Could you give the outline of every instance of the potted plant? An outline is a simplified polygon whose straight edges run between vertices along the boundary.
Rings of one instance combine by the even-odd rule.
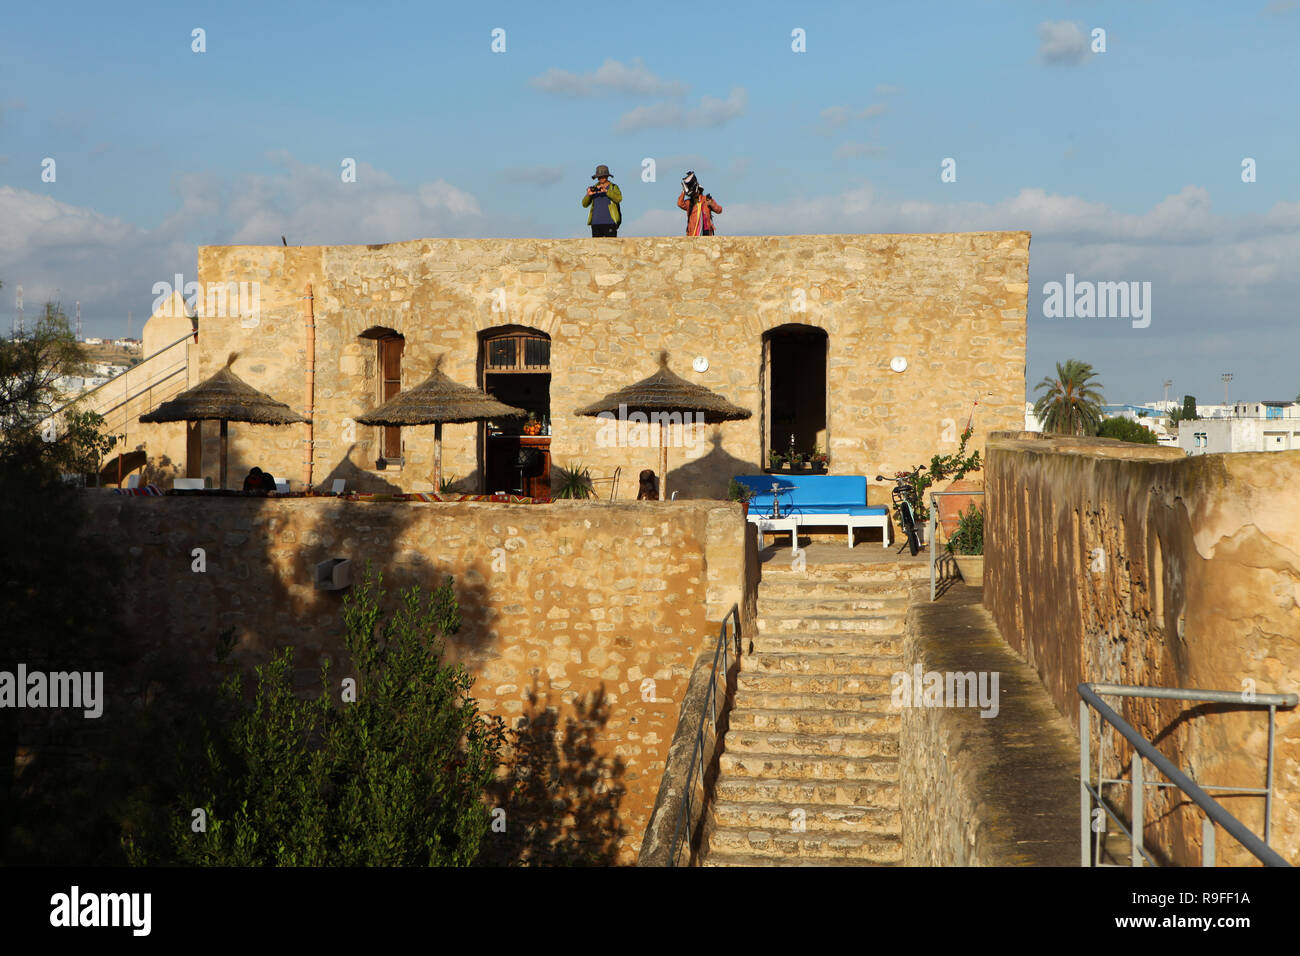
[[[728,500],[741,502],[743,513],[747,518],[750,498],[751,499],[754,493],[753,490],[733,477],[730,479],[727,496]]]
[[[984,538],[984,517],[982,509],[972,504],[969,510],[958,516],[957,527],[947,544],[947,548],[953,555],[963,579],[968,584],[975,587],[982,587]]]
[[[778,471],[782,470],[785,463],[785,456],[781,453],[773,449],[769,451],[769,471]]]
[[[828,454],[817,445],[812,455],[812,469],[814,473],[821,474],[825,474],[828,469]]]
[[[556,476],[553,482],[556,499],[589,499],[595,497],[595,491],[588,469],[579,463],[569,468],[561,467],[556,468]]]
[[[974,427],[969,424],[961,437],[959,447],[956,452],[943,456],[933,455],[928,471],[932,482],[954,479],[944,490],[948,492],[963,491],[977,491],[982,489],[982,481],[967,479],[965,475],[982,470],[982,462],[979,449],[967,456],[966,448]],[[975,505],[980,495],[967,494],[963,495],[943,495],[940,522],[946,537],[951,538],[956,532],[959,516],[964,510]]]

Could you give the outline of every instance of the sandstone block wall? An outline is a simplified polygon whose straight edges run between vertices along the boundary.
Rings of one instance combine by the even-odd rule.
[[[1186,456],[1176,449],[1156,449],[1099,439],[1052,439],[1008,436],[991,438],[986,480],[987,507],[985,601],[1006,639],[1035,666],[1061,714],[1077,728],[1078,682],[1089,681],[1264,693],[1293,693],[1300,684],[1300,505],[1293,491],[1300,476],[1300,452]],[[1117,710],[1200,783],[1262,787],[1267,743],[1266,711],[1126,699]],[[1300,714],[1293,710],[1278,712],[1272,845],[1287,859],[1300,859]],[[1150,790],[1148,842],[1171,848],[1173,862],[1196,865],[1200,859],[1200,814],[1169,807]],[[1259,834],[1263,832],[1262,798],[1231,797],[1224,804]],[[1254,861],[1221,831],[1217,842],[1221,863]],[[1111,776],[1127,776],[1128,747],[1109,746]]]
[[[314,590],[314,564],[332,557],[349,558],[357,578],[370,559],[392,595],[413,583],[429,589],[453,574],[465,624],[447,648],[477,678],[472,692],[485,712],[547,728],[543,747],[555,746],[554,770],[589,800],[599,800],[601,812],[583,817],[577,807],[555,825],[583,820],[613,862],[634,862],[654,801],[692,667],[700,653],[713,646],[721,617],[738,602],[745,628],[752,626],[756,577],[747,580],[745,525],[738,505],[706,502],[647,503],[619,505],[560,502],[548,505],[358,503],[332,499],[127,498],[104,494],[93,499],[94,532],[109,534],[126,554],[130,584],[124,626],[189,652],[198,671],[210,664],[219,633],[233,626],[237,660],[248,665],[266,660],[275,648],[293,644],[302,687],[313,684],[323,654],[347,665],[341,626],[342,594]],[[204,548],[205,572],[193,572],[195,548]]]
[[[911,866],[1073,866],[1078,864],[1078,754],[1066,721],[1057,714],[1036,673],[1010,649],[979,602],[981,590],[953,584],[936,603],[930,603],[927,584],[915,586],[905,629],[905,673],[938,674],[945,680],[950,673],[998,676],[997,712],[968,701],[968,706],[906,706],[901,708],[900,779],[904,864]]]
[[[254,327],[242,318],[201,318],[200,372],[206,378],[238,352],[234,371],[251,384],[302,411],[304,388],[306,287],[313,284],[316,344],[314,482],[342,476],[363,490],[425,490],[432,481],[433,429],[404,428],[406,465],[377,472],[377,430],[347,422],[377,404],[376,342],[359,336],[376,327],[404,335],[403,387],[421,382],[444,352],[443,370],[459,383],[477,384],[479,332],[508,324],[539,330],[551,336],[552,461],[558,465],[585,464],[597,478],[623,468],[620,497],[635,498],[637,471],[658,466],[656,448],[600,447],[597,420],[574,417],[573,410],[656,371],[659,350],[669,350],[674,371],[753,411],[750,421],[700,427],[695,447],[669,449],[669,487],[688,497],[720,497],[730,476],[760,470],[765,399],[763,332],[793,322],[827,331],[827,407],[831,474],[868,474],[902,469],[952,450],[976,399],[977,443],[993,429],[1021,427],[1023,410],[1029,234],[1020,231],[961,234],[538,240],[423,240],[372,246],[200,248],[198,273],[204,283],[260,282],[260,318]],[[281,428],[231,425],[231,474],[242,476],[253,463],[296,481],[303,478],[303,426]],[[443,469],[477,487],[482,467],[478,425],[446,426]],[[216,425],[205,426],[203,473],[216,476]],[[902,374],[889,369],[895,355],[910,363]],[[704,374],[691,369],[697,355],[710,362]],[[872,502],[889,500],[883,485],[873,489]]]

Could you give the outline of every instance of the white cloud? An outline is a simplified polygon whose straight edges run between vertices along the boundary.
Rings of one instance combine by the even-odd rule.
[[[554,68],[529,81],[532,86],[545,92],[561,95],[585,97],[614,93],[654,96],[682,96],[687,90],[687,85],[679,81],[662,79],[649,70],[641,59],[635,57],[629,65],[609,58],[596,71],[580,74]]]
[[[484,214],[475,196],[441,179],[413,186],[397,183],[391,176],[364,163],[357,165],[357,183],[341,183],[338,169],[311,167],[282,152],[268,157],[279,167],[272,175],[247,175],[230,182],[208,172],[175,177],[170,185],[178,205],[158,226],[148,229],[58,200],[45,193],[0,186],[0,277],[7,291],[21,282],[27,303],[42,302],[60,288],[64,301],[81,300],[88,332],[122,332],[127,310],[134,311],[137,333],[154,297],[152,283],[171,280],[175,272],[193,280],[199,244],[279,244],[282,233],[294,245],[355,244],[436,236],[475,237],[540,234],[536,224],[513,214]]]
[[[832,154],[833,159],[839,159],[863,156],[876,156],[881,154],[885,151],[884,147],[878,144],[852,143],[844,143],[837,147]]]
[[[863,109],[856,111],[844,106],[832,106],[822,110],[820,114],[821,124],[821,133],[827,135],[850,123],[876,117],[886,112],[888,108],[883,104],[873,104]]]
[[[654,128],[717,128],[742,115],[748,103],[748,94],[744,88],[738,87],[733,89],[725,100],[706,95],[701,97],[699,105],[693,108],[686,108],[677,103],[662,103],[640,106],[623,115],[616,126],[616,130],[622,132]]]
[[[566,168],[559,166],[531,166],[525,167],[508,168],[501,172],[501,179],[508,181],[515,181],[540,186],[548,186],[562,181],[567,173]]]
[[[1038,26],[1040,41],[1038,53],[1041,60],[1046,63],[1060,65],[1078,65],[1086,61],[1089,51],[1088,39],[1080,24],[1068,21],[1045,21]]]

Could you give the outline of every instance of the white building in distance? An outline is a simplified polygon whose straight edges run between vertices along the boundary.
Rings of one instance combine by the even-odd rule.
[[[1203,416],[1195,421],[1179,423],[1178,445],[1189,454],[1210,454],[1236,452],[1255,452],[1300,449],[1300,406],[1293,402],[1281,401],[1240,402],[1227,406],[1206,406],[1197,410]]]

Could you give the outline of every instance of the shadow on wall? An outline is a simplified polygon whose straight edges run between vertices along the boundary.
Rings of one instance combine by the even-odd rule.
[[[313,472],[313,482],[316,487],[330,490],[333,480],[345,479],[347,492],[359,491],[365,493],[394,494],[407,490],[387,480],[379,473],[362,469],[352,462],[351,453],[358,446],[354,444],[323,478],[316,477],[317,472]]]
[[[598,746],[612,710],[603,686],[586,699],[573,702],[574,712],[561,723],[558,709],[551,705],[551,689],[542,696],[535,679],[524,714],[510,732],[511,754],[505,762],[504,773],[488,793],[496,807],[505,809],[505,831],[488,834],[478,864],[489,866],[514,865],[615,865],[626,831],[618,812],[626,789],[623,782],[626,766],[622,758],[600,755]]]
[[[702,457],[685,463],[676,468],[672,467],[674,453],[680,455],[682,450],[670,448],[668,454],[670,467],[667,488],[669,495],[678,490],[678,498],[703,499],[722,499],[726,497],[730,478],[739,475],[761,474],[760,464],[735,457],[722,448],[721,426],[715,426],[709,440],[713,448]]]

